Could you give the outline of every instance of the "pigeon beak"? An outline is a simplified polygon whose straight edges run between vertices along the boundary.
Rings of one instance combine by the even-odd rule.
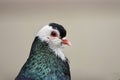
[[[64,38],[62,39],[62,43],[66,45],[71,46],[71,43],[68,39]]]

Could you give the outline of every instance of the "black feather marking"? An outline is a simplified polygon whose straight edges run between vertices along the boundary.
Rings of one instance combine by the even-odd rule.
[[[53,29],[57,29],[60,33],[60,37],[62,38],[66,36],[67,33],[65,29],[62,25],[55,23],[50,23],[49,26],[52,26]]]

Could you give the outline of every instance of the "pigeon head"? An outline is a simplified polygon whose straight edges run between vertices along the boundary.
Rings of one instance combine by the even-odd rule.
[[[60,47],[64,44],[65,45],[71,45],[69,40],[66,39],[66,35],[67,33],[65,29],[62,25],[55,23],[51,23],[45,26],[38,32],[37,36],[43,41],[47,42],[50,46],[55,47]]]

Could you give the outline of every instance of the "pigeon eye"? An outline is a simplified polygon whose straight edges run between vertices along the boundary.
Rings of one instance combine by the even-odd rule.
[[[54,31],[52,31],[51,34],[52,37],[57,37],[58,36],[56,32]]]

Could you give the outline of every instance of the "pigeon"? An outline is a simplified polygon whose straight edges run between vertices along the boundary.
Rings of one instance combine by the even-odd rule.
[[[62,50],[65,46],[63,45],[67,45],[69,46],[71,45],[70,41],[66,38],[66,33],[67,35],[66,29],[61,25],[57,23],[49,23],[49,24],[45,26],[41,29],[40,30],[37,34],[32,44],[32,45],[29,56],[27,60],[21,69],[19,73],[15,79],[16,80],[71,80],[71,78],[69,62],[68,58],[64,55]]]

